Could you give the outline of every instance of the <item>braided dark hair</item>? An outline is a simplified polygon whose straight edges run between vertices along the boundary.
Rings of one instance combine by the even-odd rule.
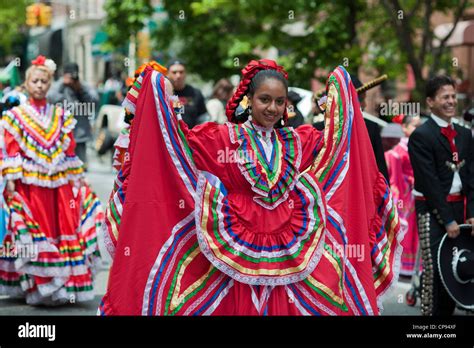
[[[285,86],[286,92],[288,88],[288,82],[283,75],[283,74],[275,70],[261,70],[252,78],[248,89],[248,95],[253,96],[255,92],[261,85],[265,80],[270,79],[275,79],[280,81]]]

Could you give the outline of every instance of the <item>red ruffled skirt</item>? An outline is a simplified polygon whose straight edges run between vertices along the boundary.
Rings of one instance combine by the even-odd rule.
[[[10,211],[9,231],[3,243],[6,252],[0,262],[0,292],[7,295],[25,297],[28,304],[45,304],[49,305],[88,300],[93,299],[93,276],[100,259],[96,231],[99,227],[103,216],[99,200],[87,185],[78,189],[69,184],[54,188],[47,188],[24,184],[16,179],[14,195],[4,195]]]

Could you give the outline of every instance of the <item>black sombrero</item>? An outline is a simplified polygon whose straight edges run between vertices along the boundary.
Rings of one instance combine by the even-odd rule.
[[[472,225],[460,225],[460,234],[455,239],[447,237],[447,234],[443,237],[438,250],[438,265],[441,279],[448,293],[457,304],[463,308],[472,310],[474,307],[474,236],[471,235]]]

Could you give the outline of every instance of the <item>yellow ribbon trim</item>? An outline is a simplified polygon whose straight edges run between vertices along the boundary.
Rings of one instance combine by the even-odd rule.
[[[181,284],[181,280],[183,276],[188,265],[192,262],[195,257],[201,253],[199,246],[191,253],[190,253],[181,266],[178,274],[176,286],[173,293],[170,305],[170,309],[171,311],[183,303],[185,298],[203,283],[210,273],[214,267],[210,264],[208,271],[186,289],[182,294],[178,296],[180,292]]]

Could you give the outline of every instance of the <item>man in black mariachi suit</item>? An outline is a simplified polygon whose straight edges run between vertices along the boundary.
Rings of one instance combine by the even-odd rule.
[[[430,118],[413,132],[409,139],[408,148],[415,179],[415,203],[418,220],[420,241],[423,263],[422,290],[422,302],[421,309],[423,315],[452,315],[455,308],[455,303],[444,288],[439,275],[437,259],[438,247],[443,236],[447,233],[449,238],[456,238],[460,233],[459,224],[466,223],[474,224],[474,143],[469,130],[451,122],[455,114],[457,102],[454,80],[446,76],[437,76],[428,81],[426,91],[427,103],[431,110]]]

